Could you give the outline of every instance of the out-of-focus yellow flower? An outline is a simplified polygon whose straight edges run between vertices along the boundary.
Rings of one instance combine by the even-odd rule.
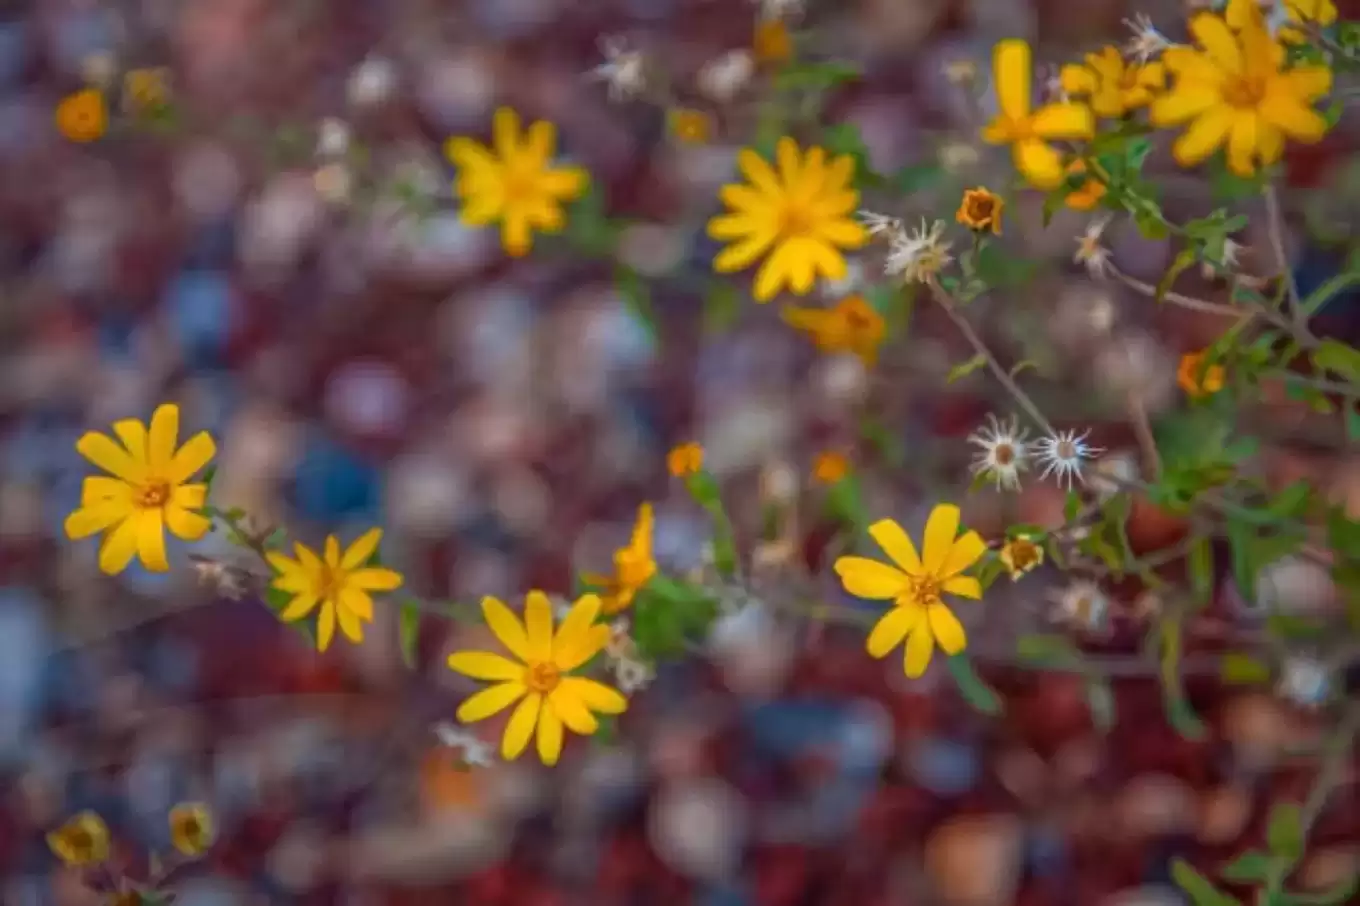
[[[1281,4],[1287,20],[1293,25],[1282,25],[1277,32],[1278,39],[1287,44],[1300,44],[1308,41],[1308,33],[1301,26],[1326,28],[1336,23],[1338,12],[1333,0],[1284,0]],[[1250,24],[1254,12],[1261,12],[1260,5],[1254,0],[1230,0],[1224,12],[1224,17],[1230,27],[1239,32]]]
[[[168,103],[170,95],[168,70],[162,67],[129,70],[123,77],[122,102],[125,110],[135,113],[145,113],[155,111]]]
[[[1242,25],[1234,31],[1224,16],[1208,12],[1197,13],[1190,21],[1190,31],[1199,47],[1175,46],[1163,52],[1163,60],[1174,81],[1170,91],[1151,103],[1150,122],[1160,128],[1189,124],[1171,148],[1176,161],[1186,167],[1196,166],[1226,144],[1229,169],[1241,176],[1252,176],[1259,166],[1270,166],[1282,157],[1286,138],[1305,143],[1319,142],[1327,130],[1327,122],[1312,105],[1331,90],[1332,74],[1326,66],[1287,67],[1284,48],[1271,37],[1262,14],[1253,2],[1232,7]]]
[[[1044,549],[1027,534],[1018,534],[1003,545],[999,553],[999,557],[1013,582],[1044,563]]]
[[[108,109],[103,95],[98,89],[88,88],[69,95],[60,102],[55,111],[55,121],[60,134],[72,142],[85,143],[95,141],[106,133],[108,122]]]
[[[955,219],[961,224],[977,232],[991,232],[998,235],[1001,233],[1001,220],[1004,203],[1001,198],[984,187],[965,190]]]
[[[1181,358],[1177,373],[1177,382],[1181,389],[1191,398],[1198,399],[1209,396],[1221,390],[1225,382],[1225,371],[1222,365],[1206,365],[1206,352],[1185,353]]]
[[[1119,50],[1112,46],[1106,46],[1096,53],[1086,54],[1084,64],[1066,64],[1059,73],[1063,90],[1072,96],[1087,98],[1093,111],[1101,117],[1117,118],[1147,105],[1165,85],[1167,71],[1161,62],[1132,63],[1127,61]]]
[[[83,867],[100,863],[108,859],[110,844],[108,828],[102,819],[93,811],[84,811],[72,817],[60,827],[47,834],[47,841],[54,854],[68,867]]]
[[[781,316],[785,322],[796,329],[805,332],[820,351],[831,354],[849,352],[854,354],[871,367],[876,361],[878,350],[885,336],[885,323],[883,318],[862,296],[852,295],[843,299],[830,309],[790,306],[783,309]]]
[[[173,847],[185,856],[194,857],[202,855],[212,844],[215,837],[214,825],[211,813],[205,804],[196,802],[179,803],[171,809],[169,816],[170,837]]]
[[[1107,191],[1106,185],[1099,178],[1089,177],[1078,188],[1068,193],[1064,200],[1067,207],[1080,211],[1089,211],[1097,207]],[[1067,168],[1068,175],[1086,172],[1086,162],[1080,159],[1075,159]]]
[[[967,646],[964,628],[942,599],[946,593],[979,600],[982,591],[979,579],[961,575],[981,558],[987,547],[979,535],[971,530],[958,537],[960,508],[949,504],[936,505],[928,518],[924,538],[924,556],[919,555],[910,538],[895,521],[884,519],[870,526],[869,533],[894,563],[890,565],[857,556],[840,557],[833,565],[848,593],[863,598],[892,601],[894,605],[875,625],[866,643],[867,650],[874,658],[882,658],[905,639],[904,670],[907,676],[915,679],[924,673],[936,644],[948,655],[958,654]]]
[[[373,619],[372,591],[393,591],[404,582],[401,574],[388,568],[367,565],[381,541],[382,529],[372,528],[342,552],[337,538],[333,535],[326,537],[323,558],[301,543],[294,543],[295,559],[274,551],[267,553],[268,562],[278,573],[271,586],[294,596],[278,616],[283,622],[291,622],[304,618],[320,605],[316,642],[319,651],[326,651],[332,640],[337,622],[342,633],[353,642],[363,641],[363,623]]]
[[[814,479],[820,483],[829,485],[837,483],[846,477],[850,471],[850,463],[846,456],[841,453],[832,451],[827,451],[818,454],[814,461],[812,474]]]
[[[548,121],[535,121],[521,132],[519,115],[510,108],[499,108],[493,117],[493,142],[491,147],[468,137],[453,137],[445,143],[445,154],[459,169],[455,190],[462,204],[461,220],[474,228],[500,223],[503,249],[511,256],[521,257],[531,249],[533,232],[554,233],[561,231],[566,223],[561,205],[582,195],[590,179],[586,171],[578,167],[553,167],[551,163],[556,149],[556,127]]]
[[[671,110],[668,114],[670,130],[678,139],[687,144],[706,144],[712,137],[712,119],[702,111],[688,108]]]
[[[755,28],[752,44],[752,52],[757,61],[763,64],[778,64],[788,61],[792,56],[793,47],[790,33],[786,24],[780,19],[767,19],[758,22]]]
[[[1000,112],[983,131],[983,139],[992,144],[1010,145],[1015,166],[1033,186],[1043,189],[1054,189],[1062,183],[1064,170],[1062,154],[1048,142],[1059,140],[1081,140],[1093,138],[1096,120],[1088,106],[1074,103],[1053,103],[1032,109],[1032,57],[1029,45],[1023,40],[1009,39],[996,44],[993,53],[993,78]]]
[[[812,147],[804,154],[794,140],[784,136],[777,144],[777,171],[753,150],[743,149],[738,156],[738,166],[749,183],[724,185],[719,196],[732,212],[710,219],[707,233],[714,239],[731,243],[714,259],[714,271],[722,273],[740,271],[765,258],[757,273],[753,293],[756,302],[767,302],[785,287],[799,296],[810,292],[819,276],[832,280],[843,280],[848,272],[842,250],[862,247],[868,239],[867,231],[851,217],[858,204],[859,194],[853,187],[854,160],[845,154],[828,161],[824,148]]]
[[[564,728],[581,735],[592,735],[600,727],[595,714],[620,714],[627,708],[627,699],[616,690],[594,680],[569,675],[595,657],[611,641],[610,627],[595,622],[603,607],[599,597],[591,593],[578,598],[554,634],[553,608],[547,596],[538,590],[527,593],[523,622],[503,603],[492,597],[483,598],[482,609],[486,624],[514,659],[490,652],[456,652],[448,657],[448,666],[459,674],[495,683],[465,700],[455,714],[460,722],[471,723],[485,719],[517,703],[504,732],[500,753],[508,761],[521,755],[536,730],[537,753],[546,766],[558,762],[564,742]]]
[[[138,419],[124,419],[111,426],[119,441],[99,432],[88,432],[77,441],[76,451],[112,476],[92,476],[83,480],[81,506],[66,518],[64,529],[74,541],[105,532],[98,557],[101,570],[109,574],[119,574],[136,555],[148,570],[163,572],[169,569],[165,545],[165,530],[187,541],[199,541],[211,526],[210,520],[198,512],[206,504],[207,484],[188,481],[208,464],[217,449],[207,432],[199,432],[177,449],[180,415],[178,405],[164,404],[155,409],[149,427]]]
[[[630,606],[635,596],[657,572],[657,565],[653,556],[652,539],[654,523],[653,509],[649,503],[643,503],[640,508],[629,545],[614,552],[614,574],[610,576],[595,574],[583,574],[583,580],[603,590],[603,612],[610,615],[620,612]]]
[[[703,457],[703,447],[697,443],[691,442],[678,445],[669,451],[667,457],[667,464],[668,470],[672,476],[681,478],[698,473],[702,467]]]

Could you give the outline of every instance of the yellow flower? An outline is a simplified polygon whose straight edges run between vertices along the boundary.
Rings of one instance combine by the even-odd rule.
[[[852,352],[867,365],[873,365],[885,334],[884,318],[861,296],[853,295],[843,299],[830,309],[787,306],[781,313],[783,320],[791,326],[806,333],[819,350],[826,353]]]
[[[332,640],[337,622],[343,634],[353,642],[362,642],[363,622],[372,620],[374,607],[370,592],[394,590],[404,582],[401,574],[391,569],[367,565],[379,545],[383,530],[376,528],[369,530],[342,552],[337,538],[333,535],[325,538],[324,559],[302,544],[295,542],[296,560],[273,550],[267,554],[268,561],[278,573],[271,584],[273,588],[292,594],[293,598],[278,616],[283,622],[292,622],[306,617],[320,604],[317,635],[317,650],[326,651]]]
[[[168,71],[163,68],[144,68],[129,71],[124,75],[122,103],[125,109],[139,113],[146,113],[157,109],[165,105],[169,99]]]
[[[1002,199],[984,187],[965,190],[961,203],[956,213],[956,220],[970,229],[979,232],[989,231],[998,236],[1001,232],[1001,217],[1004,204]]]
[[[792,56],[792,39],[788,29],[783,21],[776,19],[758,21],[753,35],[752,52],[757,61],[766,64],[778,64],[788,61]]]
[[[1087,178],[1081,186],[1069,193],[1064,199],[1066,206],[1079,211],[1089,211],[1094,209],[1105,195],[1107,191],[1106,185],[1099,178]],[[1076,158],[1067,168],[1067,175],[1087,172],[1085,161]]]
[[[1306,26],[1319,29],[1329,27],[1337,20],[1338,12],[1333,0],[1283,0],[1281,5],[1288,21],[1298,26]],[[1253,0],[1230,0],[1223,15],[1230,27],[1239,32],[1251,21],[1253,11],[1261,12],[1260,5]],[[1308,41],[1308,35],[1304,28],[1285,25],[1279,28],[1277,34],[1280,41],[1289,44],[1300,44]]]
[[[943,503],[933,508],[924,531],[924,556],[919,556],[910,538],[895,521],[884,519],[870,526],[869,533],[893,562],[893,566],[857,556],[840,557],[833,566],[849,594],[864,598],[893,601],[894,607],[878,621],[868,638],[866,647],[871,657],[882,658],[906,638],[903,667],[908,678],[923,675],[936,644],[949,656],[963,651],[966,645],[965,630],[941,598],[946,593],[978,600],[983,592],[978,579],[961,575],[983,555],[987,546],[974,530],[956,538],[960,519],[959,507]]]
[[[1006,569],[1013,582],[1043,563],[1044,559],[1044,549],[1027,534],[1019,534],[1005,542],[1000,551],[999,558]]]
[[[64,824],[47,835],[47,841],[54,854],[68,867],[84,867],[105,861],[109,854],[109,832],[103,820],[93,811],[84,811],[72,817]]]
[[[794,140],[784,136],[777,144],[778,172],[750,148],[740,151],[737,164],[750,185],[733,184],[722,187],[720,198],[733,212],[715,217],[708,223],[708,234],[715,239],[732,243],[713,260],[715,272],[735,272],[746,268],[768,253],[756,276],[753,296],[757,302],[766,302],[786,287],[799,296],[810,292],[819,274],[833,281],[846,278],[847,268],[841,249],[858,249],[868,240],[866,229],[851,217],[860,197],[852,185],[854,159],[846,154],[827,161],[824,149],[812,146],[804,155]]]
[[[819,454],[814,461],[813,468],[813,478],[817,481],[824,484],[834,484],[840,481],[848,475],[850,470],[850,464],[847,458],[841,453],[828,451]]]
[[[215,834],[212,816],[206,805],[192,802],[178,804],[171,809],[169,819],[171,842],[175,849],[186,856],[195,857],[202,855],[212,844]]]
[[[710,117],[701,111],[687,108],[671,110],[668,114],[668,119],[671,132],[680,140],[688,144],[704,144],[710,140],[712,133],[712,122]]]
[[[84,143],[94,141],[103,136],[107,128],[108,116],[106,104],[102,93],[96,89],[88,88],[65,97],[56,108],[55,119],[57,127],[61,135],[73,142]]]
[[[667,467],[671,475],[675,477],[685,477],[699,472],[702,466],[703,456],[703,449],[701,445],[692,442],[675,446],[669,451],[667,457]]]
[[[618,691],[594,680],[568,675],[597,655],[611,639],[609,626],[594,623],[601,611],[600,597],[589,593],[576,601],[554,634],[553,608],[547,596],[538,590],[527,593],[523,622],[503,603],[492,597],[483,598],[482,609],[486,624],[515,660],[490,652],[456,652],[447,659],[449,668],[468,677],[496,683],[463,701],[455,715],[464,724],[483,720],[518,702],[503,733],[501,755],[509,761],[521,755],[536,727],[537,752],[544,765],[555,765],[563,747],[564,727],[580,735],[593,735],[599,726],[595,713],[620,714],[627,708],[627,700]]]
[[[1095,130],[1094,116],[1087,106],[1074,103],[1051,103],[1032,110],[1032,60],[1030,46],[1023,40],[1009,39],[996,44],[993,54],[993,76],[1000,113],[982,132],[984,140],[992,144],[1010,144],[1015,167],[1037,188],[1052,189],[1062,184],[1064,168],[1061,154],[1048,141],[1091,139]]]
[[[1100,52],[1087,54],[1084,64],[1067,64],[1060,71],[1060,79],[1063,90],[1074,97],[1087,97],[1093,111],[1101,117],[1117,118],[1149,104],[1157,93],[1163,89],[1166,79],[1166,68],[1159,60],[1140,64],[1127,62],[1117,48],[1107,45]]]
[[[1151,103],[1150,120],[1158,128],[1190,123],[1171,149],[1178,163],[1189,168],[1200,163],[1226,143],[1228,165],[1237,175],[1248,176],[1282,158],[1286,137],[1305,143],[1319,142],[1328,127],[1325,120],[1311,105],[1331,89],[1331,71],[1323,65],[1285,69],[1285,49],[1271,38],[1259,9],[1250,3],[1249,8],[1237,7],[1244,22],[1236,33],[1222,16],[1204,11],[1190,19],[1190,30],[1200,49],[1181,45],[1164,51],[1163,59],[1175,82],[1169,93]]]
[[[1183,354],[1178,367],[1177,382],[1181,389],[1191,398],[1198,399],[1217,393],[1224,387],[1225,370],[1222,365],[1205,365],[1206,355],[1205,351]]]
[[[640,506],[637,520],[629,544],[614,553],[614,573],[611,577],[595,574],[584,574],[583,579],[590,584],[603,589],[603,613],[612,615],[629,607],[637,593],[657,573],[657,566],[653,557],[652,542],[654,519],[651,504],[645,503]]]
[[[494,114],[492,147],[467,137],[450,138],[445,145],[445,154],[459,169],[455,190],[463,205],[460,218],[466,225],[479,227],[499,222],[505,253],[518,257],[527,254],[532,244],[532,232],[555,233],[561,231],[565,222],[561,205],[582,195],[590,176],[580,167],[551,167],[556,145],[556,127],[548,121],[535,121],[521,134],[519,115],[512,109],[500,108]]]
[[[120,420],[111,427],[121,443],[99,432],[88,432],[77,441],[76,451],[112,476],[91,476],[83,480],[81,506],[66,518],[64,529],[74,541],[106,531],[99,553],[99,568],[110,575],[120,573],[137,554],[147,569],[160,572],[168,571],[164,531],[191,542],[201,539],[211,526],[210,520],[198,512],[206,504],[207,484],[187,482],[215,456],[216,446],[207,432],[199,432],[176,450],[179,427],[179,407],[173,404],[163,404],[154,411],[149,427],[137,419]]]

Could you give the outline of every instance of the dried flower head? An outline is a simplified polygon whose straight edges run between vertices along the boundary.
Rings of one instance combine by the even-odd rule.
[[[906,240],[905,223],[899,218],[892,217],[866,210],[856,211],[856,217],[865,228],[870,237],[876,239],[883,239],[891,242],[898,239]]]
[[[627,695],[632,695],[649,685],[656,675],[653,667],[640,659],[632,657],[615,659],[613,667],[616,683],[620,691]]]
[[[494,753],[491,747],[472,732],[453,724],[445,722],[436,725],[433,729],[441,745],[454,750],[462,766],[488,767],[493,763]]]
[[[1075,580],[1056,592],[1050,591],[1049,596],[1056,608],[1056,616],[1059,621],[1087,633],[1101,634],[1108,628],[1111,608],[1110,601],[1098,584],[1089,580]]]
[[[1003,423],[989,413],[986,425],[969,436],[968,442],[981,448],[972,461],[971,468],[974,475],[992,478],[999,489],[1017,490],[1020,486],[1020,472],[1028,468],[1029,450],[1025,431],[1019,427],[1018,419],[1012,417]]]
[[[1043,547],[1029,535],[1021,533],[1007,540],[1000,549],[999,558],[1007,570],[1010,578],[1014,581],[1041,565],[1045,556]]]
[[[891,276],[899,276],[906,282],[926,283],[934,279],[953,259],[949,251],[949,243],[943,240],[946,223],[938,220],[928,225],[923,218],[919,228],[909,235],[893,238],[885,264],[885,272]]]
[[[1084,484],[1083,467],[1086,462],[1103,452],[1103,448],[1097,448],[1087,444],[1086,439],[1089,435],[1089,430],[1078,435],[1075,429],[1048,435],[1035,442],[1036,457],[1045,467],[1039,478],[1044,479],[1052,472],[1058,484],[1070,489],[1073,478]]]
[[[1089,224],[1084,232],[1076,238],[1077,249],[1073,257],[1074,263],[1082,264],[1093,278],[1103,279],[1107,276],[1112,252],[1102,244],[1104,232],[1110,222],[1109,218],[1100,218]]]
[[[318,125],[316,154],[322,157],[340,157],[346,154],[349,148],[351,134],[349,126],[346,122],[334,117],[327,117]]]
[[[1231,275],[1240,268],[1239,258],[1245,246],[1225,236],[1220,256],[1217,262],[1204,261],[1201,265],[1201,274],[1206,279]]]
[[[700,93],[716,103],[725,104],[730,103],[749,83],[755,71],[755,59],[751,52],[745,49],[734,49],[709,62],[701,69],[696,78],[696,84]]]
[[[122,89],[122,104],[124,109],[135,114],[149,114],[162,108],[170,101],[169,70],[163,67],[132,69],[124,75]]]
[[[605,60],[586,75],[592,79],[605,82],[609,99],[616,102],[627,100],[636,97],[644,91],[647,83],[646,58],[640,51],[632,47],[625,39],[615,36],[606,36],[599,41],[599,48]]]
[[[1124,51],[1126,55],[1143,63],[1159,55],[1171,46],[1171,42],[1154,27],[1149,17],[1143,13],[1137,13],[1132,20],[1127,19],[1123,20],[1124,24],[1131,32],[1132,36],[1125,46]]]
[[[1298,705],[1308,708],[1318,708],[1330,698],[1333,687],[1331,672],[1326,665],[1316,658],[1307,656],[1291,656],[1283,663],[1278,683],[1278,692],[1281,696]]]
[[[961,224],[976,232],[990,232],[994,234],[1001,234],[1001,220],[1004,203],[1001,198],[983,186],[964,191],[960,205],[956,213],[956,220]]]

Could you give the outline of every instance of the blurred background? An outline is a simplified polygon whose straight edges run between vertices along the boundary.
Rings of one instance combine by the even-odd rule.
[[[1036,483],[1012,497],[967,490],[968,433],[1006,404],[982,372],[946,385],[944,376],[971,353],[946,320],[925,306],[876,369],[825,355],[743,294],[735,323],[713,331],[706,269],[715,249],[701,229],[743,136],[743,115],[715,107],[718,132],[706,145],[682,145],[666,135],[664,112],[642,100],[613,104],[592,70],[602,36],[622,35],[688,85],[706,62],[749,46],[761,7],[738,0],[288,0],[6,0],[0,26],[0,902],[12,906],[100,902],[48,849],[43,834],[79,809],[97,809],[115,833],[118,863],[145,874],[146,853],[167,850],[166,811],[183,798],[212,804],[220,839],[206,859],[176,876],[180,904],[682,904],[774,906],[881,904],[1160,906],[1182,902],[1167,873],[1175,853],[1209,870],[1260,838],[1266,802],[1307,792],[1318,720],[1296,701],[1191,674],[1190,694],[1210,733],[1191,743],[1167,727],[1155,679],[1115,652],[1118,724],[1106,734],[1093,727],[1079,679],[1008,669],[1015,635],[1052,621],[1048,598],[1065,580],[1043,570],[962,613],[1007,705],[1003,718],[975,716],[937,669],[908,684],[896,658],[869,660],[861,632],[786,626],[759,607],[741,609],[706,653],[660,671],[608,742],[573,741],[558,768],[497,764],[468,771],[433,730],[474,687],[443,666],[448,651],[486,642],[477,626],[422,625],[417,670],[402,665],[393,610],[380,611],[364,642],[319,655],[256,600],[228,600],[193,572],[186,547],[172,548],[172,573],[98,574],[95,545],[60,535],[89,467],[73,450],[80,433],[178,401],[187,427],[219,438],[216,500],[309,541],[385,526],[384,555],[428,599],[519,599],[531,587],[566,596],[576,570],[605,568],[644,499],[657,504],[657,557],[675,572],[699,566],[709,527],[664,466],[671,445],[698,440],[747,539],[771,499],[798,509],[798,554],[834,597],[813,458],[841,451],[863,474],[871,509],[917,531],[932,503],[958,499],[970,524],[993,538],[1010,522],[1061,523],[1062,492]],[[1130,37],[1123,20],[1146,12],[1174,38],[1183,7],[1116,0],[858,0],[814,5],[796,22],[833,56],[862,64],[867,74],[829,99],[827,119],[858,124],[877,170],[938,166],[945,188],[902,214],[952,216],[955,186],[1009,183],[1009,164],[975,141],[975,113],[947,64],[972,60],[985,84],[994,40],[1027,36],[1045,61]],[[1174,364],[1227,325],[1090,278],[1070,258],[1089,217],[1065,210],[1040,229],[1041,197],[1018,196],[1007,206],[1007,244],[1044,265],[1028,287],[980,298],[969,311],[1005,362],[1035,361],[1028,387],[1059,426],[1093,428],[1109,469],[1138,470],[1129,400],[1158,420],[1182,406]],[[629,219],[617,256],[652,283],[650,325],[615,289],[612,264],[549,250],[511,263],[493,233],[460,225],[440,144],[450,134],[485,135],[498,104],[558,124],[562,152],[591,171],[612,214]],[[1317,276],[1347,252],[1346,212],[1358,210],[1354,125],[1289,160],[1288,242]],[[1304,407],[1285,400],[1249,414],[1267,439],[1259,465],[1280,486],[1301,478],[1360,515],[1360,466]],[[167,68],[174,117],[142,129],[117,116],[102,140],[76,145],[57,133],[52,112],[64,95],[144,66]],[[1351,772],[1317,824],[1299,884],[1320,890],[1360,867],[1360,817]],[[1270,601],[1311,614],[1341,606],[1325,569],[1290,560],[1270,575]],[[1106,235],[1122,272],[1155,284],[1175,252],[1121,222]],[[1251,625],[1264,592],[1223,581],[1211,635]],[[1171,218],[1208,205],[1212,187],[1183,177],[1166,192]],[[1176,531],[1154,509],[1135,507],[1131,540],[1143,551]],[[1240,238],[1244,271],[1272,274],[1267,239],[1256,218]],[[1183,291],[1223,302],[1227,281],[1191,271]],[[879,279],[867,256],[825,304]],[[1356,311],[1338,304],[1328,329],[1354,331]],[[195,553],[238,556],[214,534]],[[862,440],[866,410],[883,429],[875,446]],[[1137,594],[1114,602],[1137,625]]]

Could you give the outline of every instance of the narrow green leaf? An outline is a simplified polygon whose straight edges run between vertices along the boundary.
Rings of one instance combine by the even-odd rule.
[[[1230,652],[1223,655],[1220,665],[1220,675],[1225,683],[1237,685],[1252,685],[1268,683],[1271,679],[1272,673],[1269,665],[1252,655],[1238,652]]]
[[[945,658],[948,668],[965,700],[974,708],[983,714],[994,715],[1002,712],[1002,703],[996,692],[977,675],[970,660],[965,653]]]
[[[1087,679],[1085,687],[1086,699],[1091,712],[1093,724],[1100,733],[1107,733],[1113,729],[1117,721],[1115,698],[1108,682],[1101,678],[1092,676]]]
[[[1193,248],[1182,249],[1156,286],[1154,298],[1156,302],[1160,304],[1171,289],[1178,277],[1196,262],[1196,254]]]
[[[1194,906],[1238,906],[1236,899],[1220,891],[1205,877],[1182,858],[1176,857],[1171,862],[1171,875],[1173,880],[1190,898]]]
[[[1275,805],[1269,816],[1267,828],[1267,844],[1272,854],[1286,861],[1292,865],[1302,856],[1305,844],[1301,808],[1298,804],[1285,802]]]
[[[651,303],[650,291],[641,277],[634,270],[620,265],[616,270],[616,286],[626,306],[639,320],[646,329],[654,342],[659,338],[659,331],[656,315]]]
[[[408,668],[413,669],[417,668],[417,652],[421,614],[420,604],[412,600],[406,600],[401,605],[399,611],[399,642],[401,654],[403,661]]]
[[[205,470],[202,475],[201,482],[206,485],[209,493],[218,470],[217,464],[210,464]]]
[[[1191,707],[1185,695],[1181,673],[1182,627],[1179,618],[1168,616],[1162,619],[1158,629],[1158,637],[1160,649],[1160,672],[1168,721],[1177,732],[1188,739],[1197,740],[1205,737],[1207,729]]]
[[[1273,870],[1274,861],[1269,854],[1259,850],[1248,850],[1238,856],[1221,870],[1220,875],[1223,879],[1232,883],[1252,883],[1264,881]]]
[[[987,362],[987,358],[982,355],[977,355],[970,359],[951,368],[946,378],[946,383],[951,384],[985,366]]]
[[[1342,342],[1331,339],[1323,339],[1312,353],[1312,361],[1315,366],[1338,374],[1350,381],[1360,383],[1360,351]]]
[[[686,487],[692,498],[706,509],[720,508],[722,504],[718,486],[712,475],[704,470],[687,476],[685,480]]]
[[[1187,556],[1187,563],[1190,575],[1192,589],[1198,606],[1202,608],[1210,603],[1213,593],[1213,555],[1211,543],[1208,538],[1199,538],[1191,548]]]

